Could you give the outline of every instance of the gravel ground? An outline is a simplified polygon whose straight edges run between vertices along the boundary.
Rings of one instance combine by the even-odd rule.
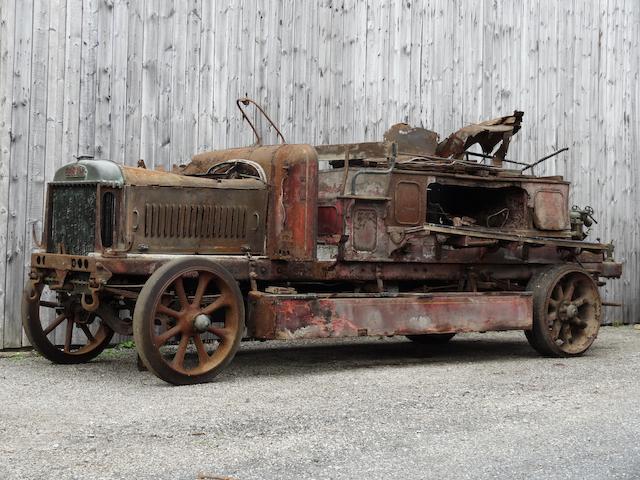
[[[76,366],[57,366],[29,353],[3,354],[0,360],[0,479],[126,478],[181,479],[211,478],[254,479],[502,478],[591,479],[640,477],[640,381],[640,330],[628,327],[602,329],[599,339],[585,357],[570,359],[541,359],[530,349],[521,332],[460,335],[444,347],[417,346],[401,338],[314,341],[291,343],[245,343],[229,369],[213,384],[171,388],[147,372],[136,371],[134,350],[109,350],[92,363]]]

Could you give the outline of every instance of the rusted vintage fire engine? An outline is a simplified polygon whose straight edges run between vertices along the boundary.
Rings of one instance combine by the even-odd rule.
[[[232,360],[242,339],[298,339],[302,338],[403,335],[418,343],[443,343],[459,332],[523,330],[533,349],[547,356],[578,356],[589,348],[599,331],[602,303],[598,288],[605,278],[619,278],[622,264],[614,262],[612,245],[584,241],[593,213],[591,209],[569,208],[569,184],[560,177],[539,177],[526,173],[532,165],[505,159],[509,143],[520,127],[522,111],[509,116],[465,127],[441,141],[434,132],[400,123],[387,131],[382,142],[329,145],[287,144],[265,113],[282,142],[264,147],[252,122],[257,139],[255,146],[200,153],[171,173],[117,165],[109,161],[81,159],[60,169],[49,186],[41,249],[32,254],[30,276],[23,302],[23,326],[32,344],[43,356],[56,363],[80,363],[96,357],[110,342],[114,333],[133,335],[139,356],[147,368],[166,382],[184,384],[210,381]],[[250,99],[237,101],[245,120],[250,121],[244,110]]]

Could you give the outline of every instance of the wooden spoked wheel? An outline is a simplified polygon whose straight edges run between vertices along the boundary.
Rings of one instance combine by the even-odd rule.
[[[527,333],[527,338],[534,349],[545,356],[564,357],[581,355],[590,347],[597,336],[600,325],[602,304],[597,285],[589,273],[577,266],[563,265],[550,268],[532,278],[526,288],[533,293],[533,329]]]
[[[213,262],[202,259],[177,259],[161,267],[149,278],[141,292],[135,307],[133,328],[136,345],[139,355],[146,367],[158,377],[170,383],[179,385],[209,382],[228,365],[235,355],[244,332],[244,302],[237,283],[227,270]]]
[[[22,309],[22,321],[25,332],[33,347],[46,358],[54,363],[67,364],[85,363],[99,355],[109,344],[114,333],[103,318],[110,313],[100,308],[95,312],[88,312],[81,307],[80,295],[71,295],[64,291],[52,292],[45,284],[40,284],[35,287],[30,283],[25,288]]]

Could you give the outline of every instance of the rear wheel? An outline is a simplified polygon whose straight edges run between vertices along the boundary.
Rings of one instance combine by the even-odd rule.
[[[421,344],[435,345],[447,343],[450,340],[457,334],[455,333],[444,333],[440,334],[427,334],[411,335],[407,335],[407,338],[416,343]]]
[[[176,385],[200,383],[210,381],[230,363],[239,347],[244,331],[244,302],[237,283],[227,270],[210,260],[186,258],[175,260],[159,268],[148,280],[142,290],[136,304],[133,323],[134,337],[140,358],[146,367],[161,379]]]
[[[562,265],[550,268],[532,278],[526,288],[533,293],[533,329],[525,332],[528,341],[535,350],[545,356],[560,357],[580,356],[591,346],[599,331],[602,305],[597,285],[589,273],[575,265]]]
[[[87,362],[98,355],[109,345],[114,333],[103,319],[107,315],[112,314],[106,309],[99,307],[96,312],[88,312],[82,308],[79,295],[73,295],[62,291],[52,292],[47,285],[41,284],[34,287],[30,282],[25,289],[22,308],[22,321],[25,332],[32,346],[47,359],[55,363],[64,364],[74,364]]]

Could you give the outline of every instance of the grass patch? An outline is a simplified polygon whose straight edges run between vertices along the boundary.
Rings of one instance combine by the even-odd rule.
[[[105,349],[100,356],[108,358],[118,358],[126,355],[129,350],[135,349],[135,342],[132,340],[126,340],[112,347]]]
[[[114,348],[119,349],[134,349],[135,347],[135,342],[132,340],[128,340],[121,342]]]
[[[14,351],[10,352],[1,352],[0,359],[5,359],[15,361],[19,361],[37,356],[36,351]]]

